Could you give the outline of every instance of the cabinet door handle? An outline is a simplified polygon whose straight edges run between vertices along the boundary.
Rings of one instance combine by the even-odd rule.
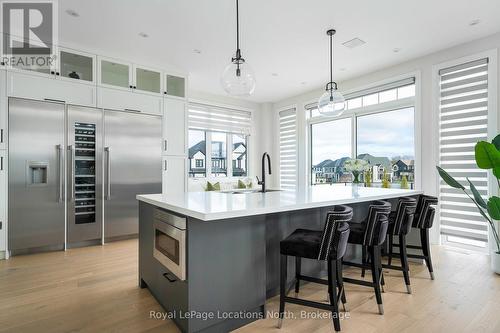
[[[3,143],[4,141],[4,129],[0,129],[0,143]]]
[[[55,73],[55,71],[51,71],[50,74],[54,75]]]
[[[164,141],[164,151],[167,151],[168,149],[168,143],[166,138]]]
[[[70,153],[71,162],[70,166],[71,174],[69,178],[70,182],[70,202],[74,201],[75,195],[75,150],[73,145],[67,146]]]
[[[140,110],[125,108],[124,111],[130,112],[141,113],[141,112]]]
[[[52,102],[61,103],[65,104],[65,101],[64,100],[52,99],[48,98],[44,98],[45,101]]]
[[[63,147],[61,144],[57,145],[58,156],[59,162],[58,161],[59,175],[59,181],[58,198],[58,202],[62,202],[63,200],[63,195],[64,187],[63,189],[64,179],[64,174],[63,153]]]
[[[61,74],[58,72],[56,72],[56,76],[59,76]]]
[[[165,160],[164,163],[164,171],[167,171],[168,163],[167,165],[167,160]]]
[[[2,157],[4,156],[0,157],[0,171],[3,171],[4,169],[3,163],[4,157]]]
[[[104,149],[106,156],[106,185],[105,200],[110,200],[111,196],[111,188],[110,179],[111,175],[110,154],[110,147],[105,147]]]
[[[134,87],[132,85],[128,85],[130,86],[128,87],[132,89]]]
[[[168,281],[172,283],[177,281],[178,280],[174,277],[170,277],[170,273],[164,273],[163,275]]]

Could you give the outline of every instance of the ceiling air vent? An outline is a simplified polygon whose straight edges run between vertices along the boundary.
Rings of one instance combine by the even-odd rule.
[[[358,38],[353,38],[355,39],[352,39],[343,43],[342,44],[347,47],[352,49],[356,47],[360,46],[366,43],[366,42]]]

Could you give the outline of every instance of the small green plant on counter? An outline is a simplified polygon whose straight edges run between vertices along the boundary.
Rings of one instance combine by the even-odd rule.
[[[391,186],[391,185],[387,171],[384,171],[382,179],[382,188],[390,188]]]
[[[455,179],[447,172],[438,166],[436,166],[440,176],[446,184],[453,188],[458,189],[464,192],[476,206],[480,214],[486,219],[490,226],[497,246],[496,254],[500,254],[500,240],[495,225],[494,220],[500,220],[500,198],[496,196],[492,196],[485,201],[472,182],[466,177],[472,197],[463,184]],[[500,188],[500,134],[490,143],[483,140],[475,144],[475,159],[477,166],[481,169],[486,169],[491,170],[496,179],[499,190]]]
[[[372,171],[371,169],[367,169],[369,170],[365,171],[364,176],[365,183],[365,187],[371,187],[372,185]]]
[[[409,189],[409,185],[406,175],[403,175],[402,177],[400,187],[401,185],[401,189]]]

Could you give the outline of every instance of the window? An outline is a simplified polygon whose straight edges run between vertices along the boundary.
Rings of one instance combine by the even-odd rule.
[[[205,131],[193,130],[189,130],[189,149],[188,153],[189,165],[189,177],[197,178],[202,177],[206,177],[206,170],[205,166],[206,162],[206,136]]]
[[[415,139],[414,124],[415,114],[414,110],[415,78],[407,79],[346,95],[347,109],[352,111],[346,112],[344,118],[331,120],[320,116],[314,104],[307,106],[309,113],[311,157],[311,185],[324,184],[346,183],[352,181],[352,174],[344,170],[344,162],[348,159],[354,157],[368,161],[370,166],[369,171],[371,178],[371,186],[376,187],[386,186],[397,188],[403,187],[413,188],[415,179]],[[365,175],[361,175],[360,181],[365,181]]]
[[[370,106],[374,107],[381,106],[385,103],[412,98],[415,96],[415,79],[413,78],[406,79],[361,91],[345,95],[346,103],[346,110],[352,110]],[[321,116],[315,105],[316,103],[306,105],[306,109],[309,110],[308,118],[313,118]]]
[[[247,138],[243,135],[236,134],[232,134],[232,144],[233,148],[232,153],[232,173],[234,177],[247,177]]]
[[[333,183],[347,182],[351,181],[351,175],[344,172],[343,167],[343,162],[352,156],[351,129],[351,117],[345,119],[335,120],[318,123],[311,125],[311,139],[312,143],[311,148],[312,174],[312,184]]]
[[[413,187],[414,177],[414,153],[415,149],[414,134],[414,107],[366,115],[356,117],[357,125],[357,157],[368,161],[371,167],[372,182],[374,186],[381,186],[384,177],[391,183],[389,187],[396,188],[401,187],[401,183],[405,178],[407,185],[403,183],[403,186]]]
[[[296,112],[296,108],[289,109],[279,112],[279,145],[280,153],[279,157],[280,165],[280,188],[287,190],[295,190],[297,182],[297,135]]]
[[[440,118],[439,135],[440,166],[464,185],[468,184],[465,176],[469,176],[482,196],[488,196],[488,175],[487,170],[479,169],[476,165],[474,157],[474,148],[477,141],[486,140],[488,133],[488,59],[481,59],[476,61],[466,63],[443,69],[439,71],[439,85],[440,89],[439,114]],[[440,198],[439,203],[440,231],[444,241],[458,245],[486,249],[488,238],[488,227],[486,222],[466,195],[462,191],[449,187],[440,179],[439,192]]]
[[[251,113],[249,112],[194,103],[190,103],[188,111],[189,133],[189,177],[194,178],[215,177],[225,177],[229,176],[238,177],[246,177],[248,173],[248,163],[247,159],[248,149],[248,134],[250,133],[251,121]],[[211,157],[207,164],[207,156]],[[230,156],[231,161],[227,161]]]

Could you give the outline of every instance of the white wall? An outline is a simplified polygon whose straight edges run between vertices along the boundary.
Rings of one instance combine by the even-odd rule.
[[[434,129],[438,118],[433,113],[433,94],[432,89],[433,85],[432,70],[434,65],[459,58],[494,49],[500,48],[500,32],[488,37],[454,47],[375,72],[339,83],[339,87],[341,91],[353,90],[391,78],[414,72],[420,72],[421,82],[421,93],[420,97],[421,113],[421,136],[422,140],[421,145],[423,153],[421,157],[421,187],[426,193],[436,195],[437,187],[436,156],[437,134]],[[298,110],[304,110],[304,105],[317,99],[322,92],[322,87],[318,89],[274,103],[272,108],[276,110],[296,103]],[[299,147],[299,175],[303,177],[306,173],[307,163],[305,130],[300,140]],[[305,128],[305,112],[299,112],[299,124],[303,131]],[[500,128],[500,117],[498,117],[498,128]],[[498,88],[497,96],[500,96],[500,88]],[[275,132],[269,132],[272,136]]]

